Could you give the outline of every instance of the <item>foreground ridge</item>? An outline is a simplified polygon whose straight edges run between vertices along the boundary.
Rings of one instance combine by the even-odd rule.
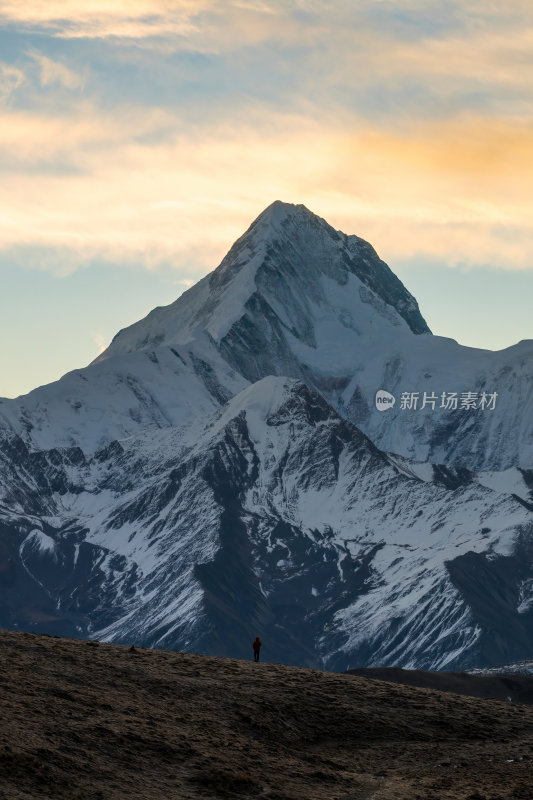
[[[44,795],[60,800],[174,799],[189,800],[267,796],[279,800],[308,800],[368,798],[375,800],[419,800],[491,798],[530,798],[533,709],[398,686],[389,683],[284,666],[122,646],[0,631],[0,665],[2,672],[2,725],[0,729],[0,796],[15,800]]]

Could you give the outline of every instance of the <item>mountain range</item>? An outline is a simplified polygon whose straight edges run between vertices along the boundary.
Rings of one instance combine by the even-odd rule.
[[[337,231],[304,207],[276,202],[260,215],[214,271],[173,302],[119,333],[96,361],[20,398],[0,401],[0,626],[213,654],[248,657],[251,639],[261,633],[266,660],[337,670],[384,664],[423,669],[466,669],[531,658],[533,646],[533,341],[525,341],[499,352],[469,348],[431,333],[412,295],[366,241]],[[376,406],[378,389],[396,400],[385,412]]]

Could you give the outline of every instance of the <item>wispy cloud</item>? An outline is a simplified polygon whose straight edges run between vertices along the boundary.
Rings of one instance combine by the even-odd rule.
[[[53,35],[66,38],[105,38],[109,37],[124,38],[138,38],[161,35],[186,35],[195,29],[190,20],[209,4],[203,0],[126,0],[77,0],[29,0],[23,3],[12,0],[3,0],[0,4],[0,21],[24,27],[29,30],[45,29]]]
[[[41,86],[48,86],[54,84],[59,84],[68,89],[82,89],[85,83],[86,77],[70,68],[65,64],[60,61],[54,60],[38,52],[32,51],[27,54],[39,66],[40,75],[39,77]]]
[[[0,62],[0,105],[1,105],[8,101],[17,88],[21,86],[25,80],[25,76],[22,70],[14,66]]]
[[[104,352],[107,347],[109,343],[104,335],[101,333],[96,332],[96,333],[93,332],[92,336],[92,340],[97,349],[98,355]]]

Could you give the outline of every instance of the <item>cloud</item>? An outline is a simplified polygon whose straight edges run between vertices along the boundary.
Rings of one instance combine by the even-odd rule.
[[[530,86],[533,75],[533,29],[527,27],[516,30],[510,39],[508,31],[485,30],[452,35],[444,38],[438,36],[425,38],[415,44],[388,41],[388,57],[384,60],[376,60],[375,68],[381,73],[399,76],[413,75],[425,80],[437,76],[466,80],[471,84]]]
[[[25,75],[21,70],[11,65],[3,63],[0,63],[0,105],[5,104],[11,97],[18,87],[19,88],[25,81]]]
[[[48,34],[46,54],[31,51],[42,87],[20,107],[0,107],[0,149],[5,153],[0,190],[0,246],[63,274],[96,257],[122,261],[142,259],[147,267],[168,260],[194,272],[212,267],[257,213],[275,198],[304,203],[342,229],[365,236],[392,261],[412,255],[438,257],[451,263],[489,263],[504,267],[533,267],[530,188],[533,178],[530,150],[533,124],[529,103],[533,74],[533,9],[519,0],[507,3],[424,0],[283,0],[235,0],[222,6],[209,0],[30,0],[24,3],[0,0],[0,19],[6,25]],[[91,98],[74,95],[66,108],[62,89],[83,89],[85,73],[73,67],[73,37],[89,40],[74,46],[101,59],[91,74]],[[17,66],[0,65],[0,99],[9,98],[27,80]],[[209,54],[209,58],[177,58],[173,50]],[[132,87],[129,103],[115,101],[128,81]],[[162,72],[167,82],[159,95],[155,89]]]
[[[506,3],[429,0],[334,0],[230,0],[222,7],[213,0],[99,0],[32,0],[22,3],[11,0],[0,0],[0,22],[24,30],[28,29],[64,39],[79,38],[108,40],[112,46],[122,42],[150,48],[161,53],[176,51],[203,53],[220,57],[246,53],[246,68],[263,74],[291,69],[279,87],[282,94],[292,87],[297,91],[316,91],[322,102],[330,94],[334,100],[341,87],[345,105],[348,88],[356,100],[360,89],[380,85],[397,91],[402,82],[409,88],[420,87],[438,97],[489,87],[529,89],[533,75],[533,6],[521,0],[510,0]],[[51,80],[74,81],[59,66],[42,62],[43,73]]]
[[[533,9],[527,0],[509,0],[505,3],[452,0],[333,0],[229,0],[223,6],[214,0],[40,0],[0,0],[0,24],[65,39],[78,38],[111,40],[166,50],[181,50],[208,53],[236,53],[264,44],[274,48],[274,58],[295,47],[302,53],[310,50],[318,65],[322,58],[330,63],[327,73],[343,65],[355,64],[391,76],[427,65],[433,74],[474,68],[477,75],[484,79],[488,77],[482,70],[486,59],[476,60],[477,51],[486,53],[495,46],[489,62],[499,73],[507,69],[494,58],[499,52],[516,63],[523,56],[530,60],[517,38],[524,40],[533,20]]]
[[[190,20],[209,5],[203,0],[134,0],[93,0],[89,3],[84,0],[30,0],[21,4],[16,0],[2,0],[0,4],[0,21],[30,30],[43,29],[56,36],[64,38],[105,38],[109,37],[126,38],[140,38],[161,35],[188,35],[194,28]]]
[[[98,355],[99,355],[105,351],[109,344],[107,339],[102,333],[94,332],[92,334],[92,340],[97,349]]]
[[[41,53],[35,52],[31,52],[27,55],[36,62],[40,69],[40,82],[41,86],[46,86],[57,83],[68,89],[78,89],[83,88],[85,81],[85,76],[79,74],[65,65],[64,63],[52,59]]]
[[[0,248],[22,263],[43,259],[42,267],[64,274],[97,257],[116,263],[141,261],[149,268],[161,263],[173,263],[187,280],[215,266],[233,241],[263,208],[276,198],[305,204],[338,227],[369,239],[390,262],[412,256],[437,257],[452,264],[490,264],[504,268],[533,268],[533,236],[531,232],[533,165],[530,155],[533,124],[471,115],[447,123],[433,122],[386,130],[354,116],[340,118],[337,122],[263,111],[209,128],[194,128],[168,110],[117,109],[105,114],[86,102],[79,102],[65,118],[29,112],[0,112],[0,146],[12,156],[11,169],[0,182]],[[57,160],[73,165],[69,171],[44,168]],[[163,127],[166,136],[149,136]]]

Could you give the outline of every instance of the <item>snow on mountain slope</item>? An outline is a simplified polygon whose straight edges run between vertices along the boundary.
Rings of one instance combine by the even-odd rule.
[[[59,381],[49,384],[15,400],[0,400],[0,426],[17,433],[34,447],[45,448],[79,446],[86,452],[93,452],[109,443],[132,435],[148,428],[157,429],[181,425],[211,413],[247,384],[246,380],[229,368],[206,337],[200,331],[188,350],[166,347],[129,353],[116,359],[101,362],[67,374]]]
[[[469,670],[469,674],[476,675],[533,675],[533,661],[529,660],[530,661],[524,661],[496,666],[489,668],[481,668]]]
[[[525,341],[499,352],[463,347],[452,340],[431,335],[414,299],[366,241],[337,231],[304,207],[276,202],[262,213],[214,271],[169,306],[155,309],[143,320],[118,333],[108,349],[93,364],[18,399],[0,401],[0,424],[38,447],[79,445],[87,452],[145,429],[179,425],[217,409],[248,384],[272,374],[300,379],[317,391],[345,418],[355,423],[382,449],[415,461],[425,461],[478,471],[533,467],[533,342]],[[497,393],[494,409],[442,409],[442,393],[467,393]],[[384,414],[374,407],[375,391],[382,388],[396,395],[396,405]],[[418,410],[402,408],[401,395],[418,391]],[[424,393],[437,401],[422,408]]]
[[[431,483],[440,483],[450,488],[455,488],[460,485],[464,485],[470,482],[474,482],[486,487],[497,493],[504,495],[510,495],[523,502],[526,507],[533,506],[533,471],[513,467],[506,470],[474,473],[464,468],[450,468],[428,462],[414,462],[395,454],[388,454],[388,458],[391,463],[406,475]]]
[[[12,575],[10,594],[3,596],[1,621],[39,629],[45,612],[47,629],[94,637],[246,657],[251,635],[261,630],[270,659],[337,669],[380,663],[436,669],[472,666],[522,658],[533,647],[533,609],[524,605],[524,588],[533,583],[533,514],[518,501],[471,481],[453,488],[409,476],[328,405],[321,396],[298,381],[268,377],[243,390],[202,424],[148,431],[87,456],[78,448],[32,453],[20,438],[11,434],[3,437],[0,464],[10,464],[0,497],[0,566]]]
[[[492,471],[479,473],[475,478],[480,484],[489,488],[496,492],[504,494],[509,494],[519,498],[533,506],[533,471],[515,468],[510,468],[506,470],[497,472]]]

